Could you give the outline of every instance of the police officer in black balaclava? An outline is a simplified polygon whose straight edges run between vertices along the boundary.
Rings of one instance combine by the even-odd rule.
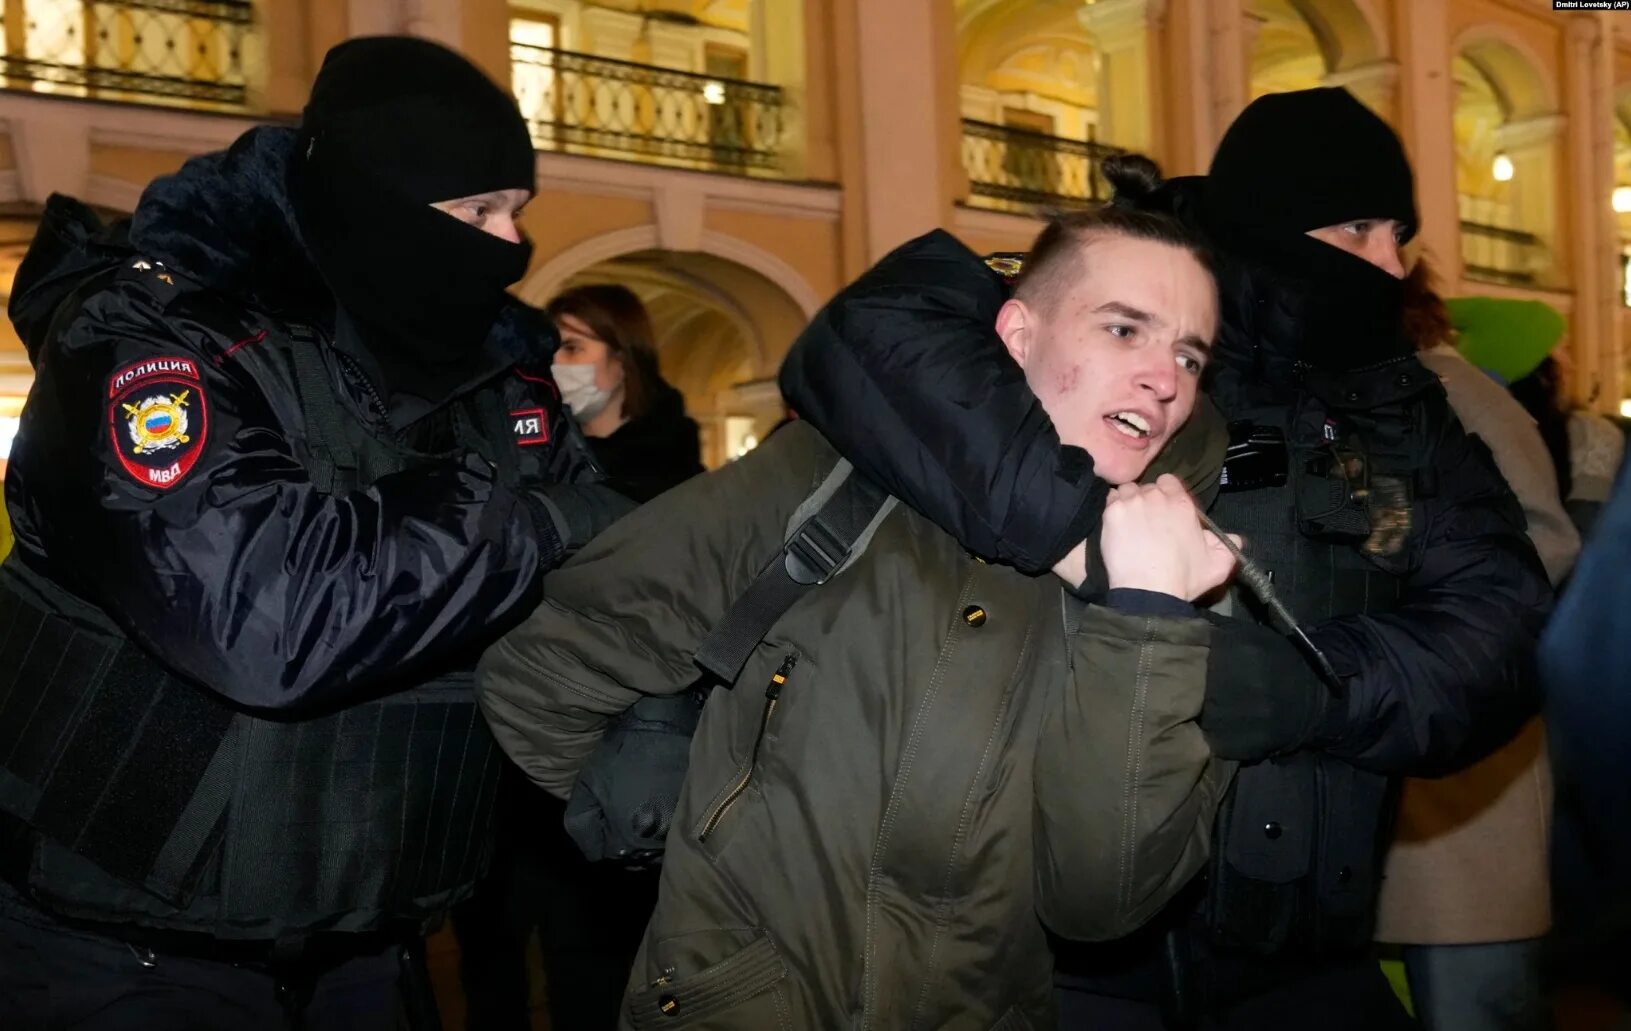
[[[529,262],[516,217],[533,190],[534,160],[525,124],[511,98],[460,55],[420,39],[372,38],[346,41],[327,56],[299,129],[260,127],[149,186],[128,225],[105,227],[79,202],[55,196],[14,285],[9,312],[38,371],[9,463],[5,494],[16,536],[0,579],[0,1027],[397,1029],[407,998],[422,1027],[436,1020],[427,992],[398,990],[423,932],[470,892],[488,859],[495,790],[503,761],[472,698],[471,669],[484,647],[538,603],[541,576],[630,506],[604,486],[550,379],[552,323],[507,295]]]
[[[481,345],[507,296],[504,290],[523,276],[533,249],[514,226],[515,215],[533,192],[535,161],[530,138],[513,99],[461,57],[435,45],[409,40],[361,40],[336,47],[322,66],[303,116],[299,158],[291,168],[290,184],[297,219],[314,259],[352,330],[379,362],[382,377],[392,389],[432,394],[449,382],[463,383],[482,366]]]
[[[1061,1028],[1369,1031],[1413,1027],[1369,952],[1373,915],[1392,811],[1390,778],[1451,772],[1506,741],[1536,709],[1528,657],[1550,605],[1550,590],[1516,503],[1483,444],[1465,433],[1404,337],[1400,247],[1417,225],[1410,168],[1395,133],[1344,90],[1322,89],[1260,97],[1228,129],[1207,175],[1121,188],[1112,203],[1171,211],[1202,230],[1213,249],[1222,327],[1213,351],[1206,390],[1230,423],[1231,443],[1213,519],[1248,542],[1248,552],[1311,642],[1304,646],[1250,594],[1232,589],[1210,639],[1206,701],[1199,720],[1215,755],[1242,763],[1219,812],[1209,871],[1133,938],[1094,946],[1056,942]],[[1045,570],[1091,533],[1102,502],[1078,452],[1036,433],[1036,405],[997,342],[938,326],[934,335],[829,333],[791,353],[779,381],[790,402],[856,467],[946,527],[1003,527],[1002,547]],[[997,451],[961,450],[935,469],[960,489],[921,488],[922,456],[892,463],[871,409],[912,413],[915,422],[1023,445]],[[935,296],[929,273],[897,290]],[[830,400],[857,396],[882,399],[865,411]],[[935,377],[887,377],[920,361]]]
[[[1386,364],[1412,353],[1402,329],[1404,263],[1399,250],[1418,229],[1411,169],[1397,138],[1389,127],[1344,90],[1331,88],[1265,96],[1248,107],[1226,132],[1205,178],[1173,180],[1168,188],[1177,204],[1190,206],[1225,259],[1231,282],[1219,285],[1224,301],[1237,309],[1232,335],[1282,331],[1297,339],[1243,341],[1264,375],[1279,376],[1286,361],[1338,372]]]
[[[1401,247],[1417,228],[1411,169],[1392,129],[1342,89],[1268,95],[1251,104],[1227,131],[1206,176],[1173,180],[1131,201],[1176,210],[1203,228],[1216,253],[1222,323],[1207,391],[1231,423],[1232,451],[1212,518],[1250,541],[1249,551],[1337,675],[1329,684],[1274,618],[1237,590],[1229,601],[1234,616],[1263,624],[1255,639],[1212,649],[1203,727],[1216,754],[1244,762],[1219,814],[1210,875],[1134,941],[1096,950],[1059,949],[1062,1027],[1403,1029],[1412,1026],[1369,952],[1374,909],[1393,806],[1389,777],[1453,771],[1507,739],[1535,709],[1528,659],[1551,596],[1515,502],[1482,443],[1461,430],[1436,379],[1419,364],[1404,331]]]

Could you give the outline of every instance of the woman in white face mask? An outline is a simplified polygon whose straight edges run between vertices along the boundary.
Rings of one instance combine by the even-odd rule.
[[[660,376],[650,318],[635,293],[619,285],[588,285],[565,291],[546,306],[563,340],[551,368],[565,404],[570,408],[615,487],[635,500],[643,502],[702,470],[698,425],[685,414],[683,397]]]

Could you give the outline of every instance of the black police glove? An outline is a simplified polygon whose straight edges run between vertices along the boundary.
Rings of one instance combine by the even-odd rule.
[[[1212,631],[1208,659],[1206,695],[1198,722],[1213,752],[1221,758],[1251,762],[1292,751],[1317,742],[1327,724],[1340,719],[1345,707],[1294,643],[1268,627],[1243,620],[1211,617]]]
[[[556,484],[530,489],[528,496],[540,536],[559,561],[571,556],[597,535],[636,507],[635,503],[604,484]]]
[[[609,727],[600,744],[580,772],[566,808],[564,822],[568,834],[589,860],[613,860],[630,865],[648,865],[660,858],[685,777],[691,740],[699,721],[704,697],[698,690],[674,696],[644,698],[618,717]]]

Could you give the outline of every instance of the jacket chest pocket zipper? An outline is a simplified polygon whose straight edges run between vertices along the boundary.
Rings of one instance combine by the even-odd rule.
[[[784,657],[780,666],[765,688],[765,702],[748,762],[738,779],[710,813],[698,834],[698,842],[706,841],[726,814],[746,790],[751,782],[765,735],[778,704],[780,694],[797,662],[797,653],[790,653]]]

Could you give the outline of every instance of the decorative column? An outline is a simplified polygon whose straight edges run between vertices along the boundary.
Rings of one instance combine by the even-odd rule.
[[[1575,297],[1570,342],[1574,360],[1574,390],[1580,400],[1603,412],[1616,412],[1623,391],[1619,321],[1617,234],[1611,207],[1613,183],[1613,59],[1610,30],[1602,13],[1571,17],[1567,28],[1564,82],[1568,117],[1565,143],[1568,162],[1568,188],[1553,192],[1573,198],[1568,215],[1570,268]]]
[[[496,81],[508,87],[511,80],[509,49],[509,13],[506,5],[482,3],[467,4],[457,0],[395,0],[401,6],[402,28],[396,31],[438,42],[463,54]]]
[[[953,6],[943,0],[850,0],[857,15],[856,67],[859,74],[861,122],[859,135],[864,193],[866,259],[873,262],[904,241],[938,226],[949,225],[953,201],[962,188],[960,152],[961,132],[955,74]]]
[[[303,107],[317,66],[311,64],[311,37],[305,0],[267,0],[260,9],[260,31],[249,33],[243,41],[242,58],[249,82],[249,104],[276,114],[298,113]],[[9,35],[12,25],[8,19],[6,26]],[[23,53],[19,47],[10,53]]]
[[[404,32],[405,16],[402,0],[347,0],[346,7],[348,37],[395,34]]]
[[[1252,62],[1257,39],[1266,22],[1263,17],[1247,10],[1244,0],[1226,0],[1228,18],[1218,24],[1214,37],[1217,57],[1214,79],[1213,103],[1216,121],[1215,147],[1232,123],[1252,99]]]
[[[1251,48],[1263,20],[1245,11],[1244,0],[1169,0],[1162,28],[1170,90],[1165,109],[1165,122],[1170,128],[1162,168],[1172,175],[1205,173],[1225,129],[1247,104]]]
[[[1448,0],[1412,0],[1394,5],[1398,53],[1401,120],[1396,124],[1411,161],[1415,177],[1417,206],[1422,221],[1421,238],[1450,290],[1462,279],[1462,266],[1453,136],[1454,86],[1450,71],[1451,55],[1448,25]]]
[[[1161,156],[1163,130],[1156,115],[1162,110],[1163,85],[1152,58],[1159,51],[1158,34],[1167,0],[1096,0],[1079,12],[1080,23],[1092,38],[1099,60],[1098,91],[1098,140],[1141,153]]]

